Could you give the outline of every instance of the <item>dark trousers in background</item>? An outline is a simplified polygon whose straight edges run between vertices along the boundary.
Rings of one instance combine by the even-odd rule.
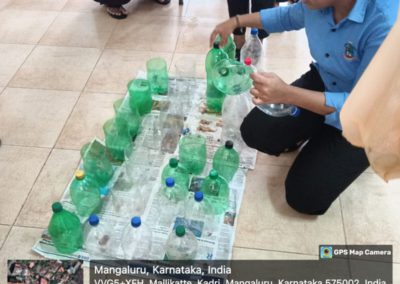
[[[267,115],[255,107],[244,120],[241,126],[242,137],[248,146],[268,154],[278,156],[282,153],[295,149],[307,141],[291,167],[285,181],[286,199],[289,205],[299,212],[307,214],[318,215],[324,214],[333,202],[369,165],[366,155],[364,150],[353,146],[344,139],[340,130],[324,123],[324,116],[302,109],[299,117],[290,117],[276,118]],[[311,90],[324,91],[325,86],[315,67],[311,65],[311,70],[295,81],[292,85]]]
[[[126,4],[130,2],[130,0],[96,0],[94,1],[101,3],[99,4],[105,5],[109,7],[119,7]]]
[[[249,6],[250,2],[248,0],[227,0],[228,3],[229,15],[231,17],[238,15],[246,14],[250,13],[250,8]],[[275,0],[251,0],[251,12],[259,12],[260,10],[274,7]],[[233,33],[235,35],[244,35],[247,28],[236,28]],[[262,39],[270,35],[264,30],[259,30],[259,38]]]

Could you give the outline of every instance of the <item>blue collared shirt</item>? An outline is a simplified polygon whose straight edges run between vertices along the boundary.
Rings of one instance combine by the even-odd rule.
[[[345,101],[392,27],[396,19],[398,10],[399,0],[357,0],[348,17],[336,24],[333,17],[333,9],[329,8],[321,10],[312,10],[301,2],[295,4],[277,8],[262,10],[260,14],[263,27],[269,32],[279,32],[295,30],[305,28],[310,50],[316,67],[325,85],[325,93],[326,105],[335,108],[335,112],[325,116],[325,123],[341,129],[339,114]]]

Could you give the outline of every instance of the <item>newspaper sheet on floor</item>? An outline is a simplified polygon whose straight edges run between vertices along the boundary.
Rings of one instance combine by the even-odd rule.
[[[166,242],[169,234],[175,226],[184,222],[182,211],[178,214],[173,222],[166,221],[160,213],[160,199],[159,191],[162,186],[160,177],[163,168],[168,162],[170,158],[178,156],[178,149],[173,153],[165,153],[160,150],[162,137],[157,138],[160,133],[154,130],[164,113],[162,105],[169,104],[170,96],[153,96],[154,103],[153,111],[144,118],[141,127],[141,132],[137,137],[134,143],[133,157],[134,163],[127,160],[121,165],[115,167],[115,174],[109,185],[111,194],[104,199],[102,209],[99,215],[102,223],[113,228],[113,232],[108,240],[112,242],[112,250],[100,255],[90,255],[84,248],[71,255],[61,254],[55,248],[46,229],[32,249],[46,258],[57,259],[81,259],[87,261],[91,259],[125,259],[120,245],[121,232],[129,223],[132,215],[140,215],[145,223],[150,226],[153,232],[152,248],[147,258],[158,260],[164,258]],[[237,219],[245,188],[247,169],[254,169],[257,151],[248,148],[241,152],[241,163],[238,172],[230,183],[230,205],[226,212],[216,218],[216,225],[210,225],[203,222],[189,222],[189,227],[198,239],[198,248],[197,259],[211,260],[216,259],[231,259]],[[221,117],[214,114],[201,113],[204,108],[206,81],[197,78],[192,91],[192,106],[184,123],[184,127],[207,137],[207,164],[202,174],[191,178],[189,197],[193,198],[193,192],[199,190],[202,182],[212,167],[212,158],[216,149],[223,144],[220,140],[221,130]],[[61,200],[64,208],[70,211],[75,211],[75,207],[70,198],[68,185]],[[124,204],[117,204],[120,200],[130,203],[138,204],[137,199],[138,191],[141,195],[139,207],[127,209]],[[175,79],[170,79],[170,94],[174,92],[177,83]],[[207,123],[206,131],[202,131],[201,123]],[[85,227],[87,219],[80,218]],[[145,77],[145,73],[141,72],[138,77]]]

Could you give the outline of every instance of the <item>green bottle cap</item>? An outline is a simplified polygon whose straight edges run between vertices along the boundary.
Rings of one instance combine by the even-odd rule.
[[[216,179],[218,178],[218,172],[215,170],[211,170],[209,176],[210,178],[215,180]]]
[[[178,165],[178,160],[175,158],[171,158],[169,162],[169,166],[172,168],[176,168]]]
[[[54,213],[58,213],[62,211],[63,209],[62,204],[60,202],[56,202],[52,204],[52,210]]]
[[[185,227],[181,225],[179,226],[177,226],[175,231],[177,236],[179,237],[183,237],[185,234]]]
[[[220,49],[219,42],[214,42],[213,47],[215,49]]]
[[[76,170],[75,177],[77,180],[83,180],[85,177],[85,172],[82,170],[78,170],[77,172]]]
[[[229,140],[227,142],[226,140],[225,147],[225,148],[230,149],[232,149],[234,144],[233,141]]]

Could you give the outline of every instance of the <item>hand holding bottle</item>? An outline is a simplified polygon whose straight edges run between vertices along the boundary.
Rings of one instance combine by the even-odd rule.
[[[264,72],[256,72],[249,75],[253,81],[253,87],[250,92],[253,96],[253,103],[257,105],[262,104],[275,104],[279,103],[290,104],[289,99],[288,91],[289,85],[284,82],[279,76],[274,73]]]

